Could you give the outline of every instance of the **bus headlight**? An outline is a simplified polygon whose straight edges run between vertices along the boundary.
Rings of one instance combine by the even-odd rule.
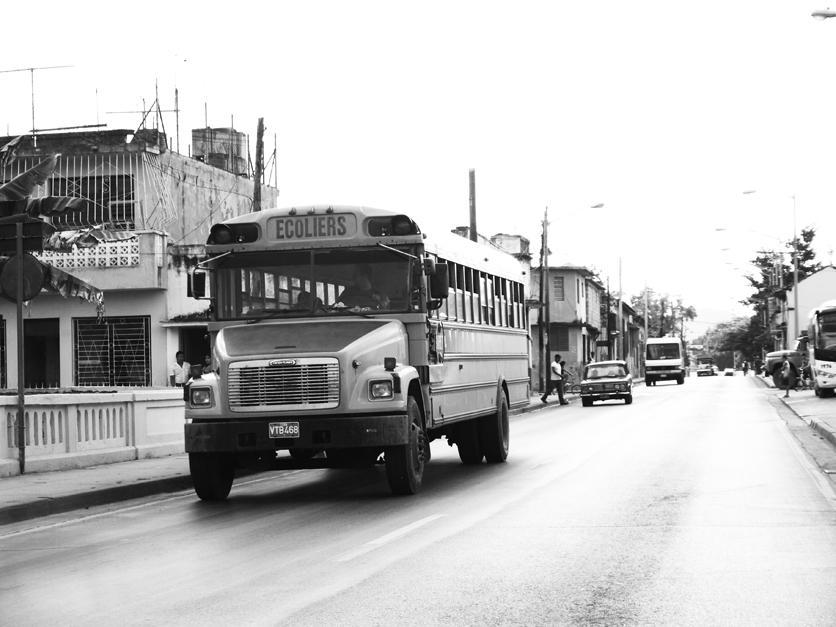
[[[371,381],[369,384],[369,400],[385,400],[394,398],[393,384],[391,380],[380,380],[378,381]]]
[[[194,388],[193,386],[190,390],[190,405],[195,406],[203,407],[212,405],[212,399],[211,388],[204,387]]]

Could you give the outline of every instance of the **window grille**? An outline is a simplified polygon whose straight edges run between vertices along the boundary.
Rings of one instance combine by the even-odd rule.
[[[565,301],[564,288],[564,277],[559,276],[555,276],[553,279],[553,288],[554,293],[553,296],[554,300],[559,301]]]
[[[570,352],[569,341],[569,329],[565,327],[558,327],[555,334],[556,342],[556,347],[552,347],[552,350],[560,352]]]
[[[131,175],[106,175],[104,176],[64,177],[50,179],[51,195],[79,197],[87,200],[78,208],[69,210],[60,215],[53,216],[52,221],[57,227],[66,229],[83,228],[97,225],[106,224],[115,230],[133,230],[135,223],[134,180]]]
[[[95,318],[73,318],[74,364],[74,385],[151,386],[150,353],[150,317],[143,316],[106,319],[103,323],[97,322]]]

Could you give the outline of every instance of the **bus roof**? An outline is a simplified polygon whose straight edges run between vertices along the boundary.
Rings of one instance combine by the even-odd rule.
[[[427,235],[425,243],[425,251],[438,255],[445,260],[461,264],[508,279],[523,282],[527,281],[521,263],[511,254],[494,247],[474,242],[448,231],[442,231]]]

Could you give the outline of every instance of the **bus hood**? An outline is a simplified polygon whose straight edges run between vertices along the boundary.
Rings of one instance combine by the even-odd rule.
[[[382,344],[403,338],[404,350],[406,343],[406,335],[402,324],[398,321],[371,319],[332,319],[325,320],[312,320],[284,321],[277,323],[267,321],[254,324],[226,327],[219,332],[216,342],[218,348],[231,358],[289,354],[312,353],[335,354],[343,350],[358,339],[374,334],[373,340]],[[405,356],[392,354],[400,360]]]

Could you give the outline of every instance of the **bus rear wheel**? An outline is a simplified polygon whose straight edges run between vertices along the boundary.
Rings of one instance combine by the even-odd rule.
[[[489,463],[501,463],[506,461],[509,450],[510,439],[509,414],[507,399],[503,391],[500,396],[496,414],[482,418],[480,422],[480,443],[485,459]]]
[[[427,451],[429,444],[428,438],[423,426],[421,412],[414,398],[409,396],[407,402],[407,413],[410,420],[409,444],[389,448],[385,454],[385,465],[388,483],[393,493],[400,495],[409,495],[417,493],[421,488],[425,463],[428,458]]]
[[[195,492],[201,500],[212,501],[224,500],[230,494],[234,476],[235,465],[233,455],[225,453],[189,453],[189,466]]]
[[[479,423],[475,420],[470,420],[459,423],[454,426],[454,440],[457,446],[460,459],[464,464],[477,464],[481,463],[484,456],[482,445],[479,434]]]

